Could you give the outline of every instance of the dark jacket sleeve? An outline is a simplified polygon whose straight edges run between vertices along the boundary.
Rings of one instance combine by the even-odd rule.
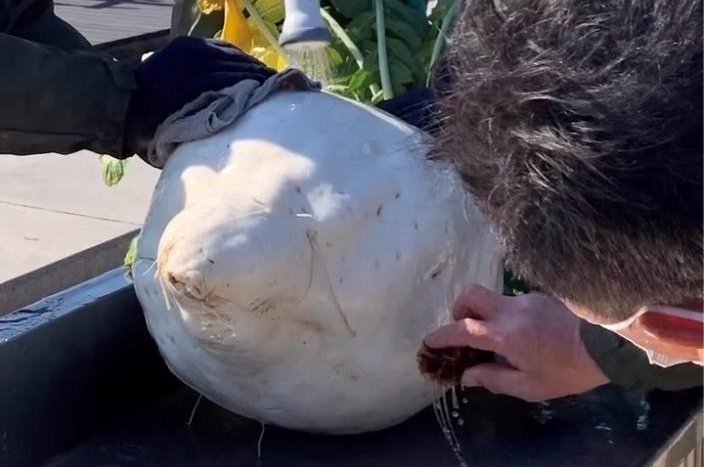
[[[703,368],[695,364],[682,364],[667,368],[663,368],[650,364],[646,354],[640,349],[625,339],[602,327],[583,322],[581,329],[581,336],[589,353],[612,383],[630,390],[643,392],[655,389],[660,389],[673,391],[702,386]]]
[[[129,66],[95,51],[79,33],[54,15],[51,0],[0,0],[0,128],[0,153],[23,155],[46,152],[70,153],[82,149],[119,156],[122,154],[124,123],[131,90],[135,87],[133,74]]]

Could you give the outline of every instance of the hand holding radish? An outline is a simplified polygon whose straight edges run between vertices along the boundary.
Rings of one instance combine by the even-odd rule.
[[[506,363],[484,363],[471,367],[464,372],[461,382],[466,387],[483,387],[494,393],[510,395],[531,402],[542,401],[582,393],[607,383],[607,379],[587,351],[580,337],[580,320],[561,303],[555,299],[542,294],[532,293],[516,297],[506,297],[476,285],[465,291],[455,303],[453,314],[456,321],[433,332],[425,338],[425,344],[432,349],[451,347],[469,347],[494,352],[504,358]]]

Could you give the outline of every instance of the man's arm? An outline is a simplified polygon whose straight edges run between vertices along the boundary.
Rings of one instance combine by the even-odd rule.
[[[48,152],[70,153],[83,149],[120,156],[122,151],[124,124],[130,92],[135,86],[132,72],[126,64],[119,63],[94,51],[86,39],[67,23],[55,16],[52,0],[0,0],[0,118],[0,153],[25,154]]]
[[[0,33],[0,139],[0,153],[25,154],[48,152],[70,153],[82,149],[119,156],[122,155],[124,123],[131,90],[135,88],[134,76],[128,65],[98,54],[90,50],[68,50],[31,41],[5,33]]]
[[[156,128],[166,117],[205,92],[224,88],[245,80],[254,80],[261,83],[276,72],[233,46],[221,42],[192,38],[178,38],[134,68],[95,51],[79,33],[54,15],[51,0],[0,0],[0,153],[27,154],[46,152],[69,153],[85,149],[118,157],[143,156]]]
[[[0,11],[5,7],[5,12],[0,12],[0,16],[4,15],[8,17],[12,16],[14,20],[0,28],[1,32],[42,44],[58,47],[64,50],[88,50],[92,47],[88,40],[80,34],[77,30],[55,15],[53,2],[49,0],[32,0],[21,2],[13,7],[0,0]]]
[[[702,386],[702,367],[694,364],[682,364],[667,368],[663,368],[650,364],[646,355],[643,351],[625,339],[606,329],[586,322],[582,322],[580,333],[585,346],[590,355],[610,381],[619,386],[629,389],[646,391],[652,389],[679,390]]]

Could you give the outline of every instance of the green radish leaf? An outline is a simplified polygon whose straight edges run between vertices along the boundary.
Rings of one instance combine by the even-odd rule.
[[[346,88],[348,87],[351,76],[346,76],[342,77],[338,77],[333,80],[333,82],[328,85],[328,88],[330,88],[331,92],[337,92],[333,90],[335,89],[339,89]]]
[[[387,41],[387,47],[390,57],[399,60],[408,67],[415,77],[416,79],[420,80],[424,72],[422,65],[419,61],[416,54],[415,54],[401,41],[395,38],[389,38]]]
[[[263,20],[269,22],[276,24],[282,22],[285,18],[284,2],[281,0],[258,0],[253,3]]]
[[[387,35],[390,32],[408,45],[413,50],[420,48],[422,41],[421,36],[406,23],[398,20],[387,20],[386,25]]]
[[[348,92],[349,88],[349,87],[345,85],[341,85],[331,84],[333,85],[328,85],[326,88],[327,91],[332,92],[338,94],[344,94]]]
[[[426,13],[427,8],[426,1],[424,0],[406,0],[406,4],[411,8],[421,15],[425,15]]]
[[[379,67],[378,51],[375,49],[367,54],[364,58],[363,69],[372,72],[378,71]]]
[[[138,237],[134,237],[131,241],[129,245],[128,249],[123,260],[123,264],[129,271],[137,260],[138,244]]]
[[[368,70],[361,69],[354,73],[348,83],[348,88],[352,90],[360,89],[362,88],[367,77],[370,73]]]
[[[432,56],[435,43],[437,35],[430,38],[422,44],[422,46],[418,49],[417,53],[421,62],[427,66],[430,62]]]
[[[336,49],[332,47],[328,47],[326,50],[328,57],[329,62],[332,68],[336,68],[340,67],[343,63],[343,59],[340,53]]]
[[[393,84],[404,85],[409,84],[414,82],[413,75],[411,71],[406,65],[399,61],[394,62],[390,63],[390,72]]]
[[[434,42],[433,49],[427,68],[427,84],[429,85],[434,75],[435,71],[434,69],[438,63],[440,61],[446,45],[448,35],[456,17],[461,7],[462,1],[460,0],[453,0],[443,20]]]
[[[371,103],[373,104],[377,104],[383,100],[383,91],[380,90],[374,94],[371,99]]]
[[[355,18],[366,10],[371,9],[371,0],[329,0],[332,5],[339,13],[347,18]]]
[[[352,90],[356,92],[363,92],[374,80],[373,74],[369,71],[364,69],[360,69],[353,75],[349,82],[348,87]]]
[[[412,29],[416,30],[421,37],[424,36],[429,26],[429,22],[425,15],[419,13],[415,10],[407,6],[399,0],[384,0],[385,12],[385,16],[391,19],[404,22],[409,25]]]
[[[359,44],[359,41],[366,39],[375,39],[375,15],[369,11],[362,14],[356,17],[349,23],[345,29],[347,33],[354,42]]]
[[[364,40],[360,45],[360,49],[365,56],[372,53],[377,53],[378,55],[378,47],[376,41]]]
[[[108,187],[112,187],[118,184],[124,176],[127,160],[119,160],[107,155],[103,155],[101,158],[101,168],[103,181]]]
[[[329,57],[331,62],[334,79],[350,75],[359,69],[357,62],[342,41],[338,40],[334,40],[332,44],[328,49],[330,54]],[[339,58],[340,62],[336,62]]]
[[[412,87],[426,83],[430,59],[433,55],[433,49],[444,14],[453,5],[453,0],[439,0],[439,4],[434,10],[434,22],[427,18],[424,6],[427,2],[415,0],[386,0],[373,2],[369,0],[331,1],[332,5],[340,14],[338,18],[345,17],[350,19],[346,24],[341,26],[359,51],[355,58],[339,38],[334,39],[329,55],[334,74],[330,91],[369,103],[379,102],[384,97],[379,60],[379,50],[376,13],[382,8],[384,13],[383,32],[386,45],[385,49],[387,56],[384,67],[388,67],[388,81],[386,85],[389,94],[400,95]],[[357,69],[362,61],[362,70]]]

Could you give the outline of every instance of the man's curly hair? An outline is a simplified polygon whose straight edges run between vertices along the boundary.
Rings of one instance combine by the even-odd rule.
[[[474,0],[461,13],[452,36],[447,63],[453,87],[440,103],[443,121],[434,156],[452,161],[500,236],[509,266],[531,283],[611,321],[625,319],[643,305],[674,304],[702,297],[702,0]]]

